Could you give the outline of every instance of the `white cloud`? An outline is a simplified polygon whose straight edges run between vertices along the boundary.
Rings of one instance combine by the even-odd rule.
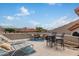
[[[23,6],[20,8],[20,13],[16,14],[16,16],[26,16],[31,14],[29,12],[28,9]]]
[[[7,20],[13,20],[15,18],[12,16],[2,16]]]
[[[54,21],[51,21],[53,22],[49,24],[50,26],[50,30],[52,28],[53,29],[59,27],[60,27],[67,24],[76,20],[78,20],[78,17],[77,17],[73,19],[66,16],[62,16],[64,17],[61,17],[58,19]]]
[[[29,22],[32,26],[36,26],[40,25],[40,23],[34,20],[30,20]]]
[[[45,23],[41,23],[34,20],[29,21],[30,24],[35,27],[38,26],[40,26],[46,29],[56,28],[69,23],[69,21],[65,19],[69,19],[68,18],[67,16],[62,16],[64,17],[61,17],[57,20],[50,21],[50,23],[46,23],[45,25]]]
[[[64,25],[69,23],[70,22],[67,16],[64,16],[60,18],[56,21],[55,20],[53,24],[52,22],[53,28],[56,28]]]
[[[42,27],[45,29],[51,29],[52,25],[48,23],[49,24],[42,24]]]
[[[41,25],[43,28],[48,29],[53,29],[64,25],[69,23],[69,20],[67,16],[62,16],[64,17],[60,17],[60,18],[56,20],[50,21],[50,23],[42,24]]]
[[[6,23],[1,23],[0,25],[3,26],[14,26],[12,24]]]
[[[31,14],[29,13],[28,9],[23,6],[20,8],[20,13],[16,13],[15,15],[9,16],[2,16],[7,20],[11,20],[18,19],[20,18],[16,16],[26,16]]]
[[[79,19],[79,17],[73,18],[75,19],[70,18],[67,16],[63,16],[55,20],[51,21],[49,22],[51,23],[42,24],[40,23],[41,26],[46,29],[54,29],[62,26],[74,21]]]
[[[78,19],[78,18],[73,19],[66,16],[62,16],[64,17],[61,17],[56,20],[50,21],[50,23],[46,23],[45,25],[45,23],[41,23],[34,20],[29,21],[29,22],[33,27],[38,26],[40,26],[46,29],[53,29],[59,27],[60,27],[69,23]]]

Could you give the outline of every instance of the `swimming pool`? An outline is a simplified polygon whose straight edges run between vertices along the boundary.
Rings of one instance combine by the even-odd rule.
[[[31,38],[31,41],[44,41],[46,39],[42,38]]]

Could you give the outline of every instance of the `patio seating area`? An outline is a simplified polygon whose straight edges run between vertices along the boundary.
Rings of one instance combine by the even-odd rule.
[[[7,50],[2,49],[6,47],[5,46],[5,44],[1,45],[4,47],[0,47],[1,48],[0,51],[0,55],[3,56],[28,56],[26,55],[32,56],[30,55],[35,56],[75,56],[79,55],[79,51],[78,53],[79,49],[77,48],[72,47],[73,45],[70,45],[68,48],[67,44],[70,42],[67,43],[66,41],[71,41],[72,42],[73,41],[74,43],[77,42],[70,39],[69,37],[72,37],[64,33],[60,34],[55,32],[51,33],[43,33],[45,34],[42,33],[43,36],[42,37],[40,36],[39,37],[37,36],[33,37],[29,38],[31,37],[24,39],[18,39],[12,40],[9,42],[7,43],[10,43],[6,45],[6,46],[10,48],[11,47],[14,49],[10,50],[12,49],[8,50]],[[76,46],[77,46],[79,45],[74,45]],[[77,40],[79,39],[74,39]],[[40,35],[42,34],[38,34]]]
[[[46,46],[50,46],[52,48],[54,45],[57,49],[57,45],[61,44],[59,45],[64,48],[64,37],[65,33],[60,34],[60,37],[59,35],[58,37],[56,32],[54,33],[53,33],[50,35],[48,35],[45,37],[46,41]]]

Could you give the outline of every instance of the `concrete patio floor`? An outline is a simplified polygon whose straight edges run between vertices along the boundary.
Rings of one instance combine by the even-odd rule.
[[[64,49],[59,46],[57,50],[56,49],[55,47],[51,48],[46,46],[45,44],[45,40],[44,42],[34,41],[28,41],[33,44],[33,48],[37,51],[29,56],[75,56],[79,55],[79,50],[77,49],[76,49],[65,47],[64,50],[62,50]]]

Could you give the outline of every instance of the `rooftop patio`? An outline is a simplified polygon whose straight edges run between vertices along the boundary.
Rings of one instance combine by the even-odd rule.
[[[78,49],[65,47],[64,51],[59,45],[57,51],[55,47],[53,47],[51,48],[46,46],[45,44],[46,44],[45,40],[44,42],[38,42],[32,41],[34,42],[30,41],[34,46],[33,46],[36,51],[36,52],[31,55],[32,56],[77,56],[79,54],[79,50]]]
[[[66,43],[64,46],[64,50],[63,47],[62,49],[60,45],[57,46],[57,50],[56,47],[56,46],[51,47],[47,46],[46,45],[46,40],[44,40],[40,41],[39,39],[34,41],[32,40],[30,40],[30,38],[19,39],[11,40],[10,43],[12,46],[13,48],[14,46],[15,50],[21,49],[22,47],[22,49],[27,46],[32,44],[34,46],[32,47],[35,51],[35,52],[31,54],[28,55],[31,56],[75,56],[79,55],[79,49],[77,48],[72,47],[75,45],[75,46],[78,46],[77,42],[78,43],[77,41],[78,39],[70,35],[68,35],[66,34],[64,38],[65,39],[65,43]],[[70,44],[72,45],[68,46],[66,44]],[[3,37],[5,39],[7,38],[3,36],[0,37]],[[57,34],[58,37],[60,34]],[[17,36],[20,37],[22,36]],[[9,40],[8,38],[7,40]],[[23,37],[23,34],[22,35]],[[26,35],[25,34],[25,36],[26,36]],[[16,36],[15,35],[15,37],[16,37]],[[75,40],[74,41],[74,39],[75,39]],[[66,42],[66,41],[67,41],[68,42]],[[21,55],[21,54],[20,53],[20,55]],[[73,45],[73,44],[74,44],[74,45]]]
[[[31,54],[28,55],[31,56],[75,56],[79,55],[79,49],[78,48],[74,48],[70,47],[70,48],[65,46],[63,51],[63,47],[62,49],[59,45],[57,49],[55,48],[57,47],[53,47],[51,48],[47,46],[46,45],[46,41],[27,41],[27,39],[23,39],[21,40],[14,40],[15,42],[19,42],[20,43],[21,41],[21,44],[18,45],[18,44],[14,46],[16,49],[16,50],[21,48],[27,46],[27,44],[32,44],[33,46],[33,50],[34,48],[35,52]],[[24,42],[24,43],[23,44],[23,42]],[[26,56],[27,56],[27,55],[26,54]]]
[[[61,48],[61,46],[58,46],[56,50],[56,47],[52,47],[51,49],[50,47],[46,46],[46,41],[28,41],[25,38],[24,41],[26,41],[25,43],[24,42],[22,46],[15,47],[17,48],[19,47],[19,48],[23,46],[26,46],[27,45],[27,43],[29,43],[33,45],[33,48],[36,52],[32,54],[30,54],[29,56],[76,56],[79,55],[79,49],[78,48],[68,47],[66,46],[64,47],[64,51],[63,48]],[[18,40],[15,40],[15,41],[18,41]],[[20,39],[19,41],[21,41]],[[22,40],[23,41],[23,40]]]

